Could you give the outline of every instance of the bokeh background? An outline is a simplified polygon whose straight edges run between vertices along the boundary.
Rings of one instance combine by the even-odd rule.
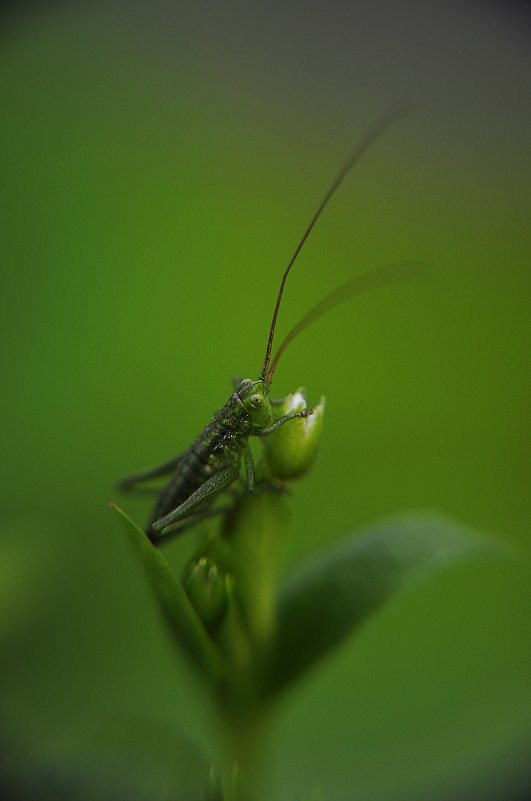
[[[280,273],[331,177],[367,124],[399,101],[418,105],[375,144],[327,209],[290,278],[280,319],[281,334],[329,289],[377,264],[414,259],[430,263],[434,277],[420,285],[398,285],[350,302],[310,330],[288,351],[276,375],[276,395],[306,385],[310,398],[327,397],[327,425],[318,462],[310,476],[292,491],[293,527],[285,568],[368,521],[407,509],[435,509],[509,542],[514,557],[461,566],[400,597],[285,698],[273,719],[263,767],[263,797],[273,801],[300,799],[504,798],[524,787],[531,725],[529,336],[531,234],[529,9],[524,3],[418,2],[163,2],[13,3],[3,11],[0,60],[2,213],[2,497],[0,554],[1,732],[7,746],[40,748],[107,718],[137,718],[175,725],[214,755],[220,746],[204,692],[172,649],[134,557],[106,503],[119,499],[140,522],[148,515],[148,502],[119,498],[113,487],[116,477],[167,458],[187,445],[228,395],[231,376],[258,374]],[[193,534],[166,550],[177,565],[187,557],[196,540]]]

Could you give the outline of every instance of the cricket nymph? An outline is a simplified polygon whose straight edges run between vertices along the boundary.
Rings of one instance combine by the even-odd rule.
[[[308,415],[306,410],[290,413],[274,420],[268,385],[262,378],[255,381],[244,379],[226,403],[216,414],[186,452],[174,461],[175,473],[162,492],[155,507],[147,533],[152,542],[168,530],[183,529],[184,519],[188,525],[210,515],[211,511],[202,508],[209,499],[226,489],[239,476],[242,454],[245,462],[249,491],[255,492],[254,462],[248,444],[248,436],[266,436],[289,420]]]
[[[253,458],[248,437],[272,437],[266,441],[265,458],[271,478],[282,481],[297,478],[304,473],[314,456],[321,426],[324,406],[321,402],[312,413],[306,408],[305,401],[294,400],[296,394],[275,400],[270,397],[270,390],[277,365],[288,345],[306,328],[326,313],[348,299],[368,291],[406,279],[417,278],[422,274],[421,265],[413,263],[383,265],[355,277],[333,291],[314,306],[286,335],[273,356],[272,349],[278,314],[287,278],[304,244],[328,202],[352,167],[386,126],[397,115],[391,115],[370,128],[360,140],[326,192],[283,272],[270,326],[263,365],[258,380],[246,379],[239,381],[233,394],[186,451],[158,467],[132,475],[121,482],[121,489],[132,490],[137,485],[162,476],[172,476],[160,494],[146,532],[152,542],[157,543],[169,534],[178,534],[202,520],[222,511],[215,502],[239,476],[243,457],[249,493],[254,493],[264,486],[264,480],[257,488]],[[275,434],[285,423],[289,426]]]

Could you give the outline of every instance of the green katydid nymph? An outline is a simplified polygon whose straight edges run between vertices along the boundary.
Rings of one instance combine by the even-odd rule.
[[[313,307],[286,336],[272,358],[272,349],[278,314],[287,278],[304,244],[326,205],[351,168],[395,115],[370,128],[360,140],[325,194],[298,244],[283,273],[270,326],[263,365],[257,380],[245,379],[238,382],[233,393],[187,450],[161,465],[125,478],[120,483],[121,489],[130,490],[144,482],[163,476],[171,476],[158,498],[146,534],[154,544],[172,534],[178,534],[219,511],[215,504],[220,495],[228,490],[240,475],[243,458],[249,493],[256,493],[264,483],[255,481],[255,466],[249,443],[249,437],[266,438],[281,427],[290,425],[290,421],[311,417],[314,413],[306,408],[304,403],[286,412],[283,398],[275,400],[270,394],[274,374],[280,358],[287,347],[300,332],[328,311],[349,298],[382,286],[419,276],[419,265],[414,263],[394,264],[380,266],[352,279],[335,290]],[[278,415],[279,407],[285,412]]]

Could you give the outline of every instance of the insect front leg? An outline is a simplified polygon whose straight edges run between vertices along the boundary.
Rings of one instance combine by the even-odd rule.
[[[311,410],[305,409],[297,412],[291,412],[277,419],[270,425],[261,429],[256,429],[253,433],[255,436],[264,437],[270,434],[278,428],[290,420],[307,417],[312,413]]]
[[[179,528],[183,521],[196,516],[200,506],[212,500],[232,483],[239,476],[239,459],[231,465],[222,469],[206,481],[175,509],[157,520],[150,527],[149,532],[150,540],[161,534],[166,534]]]

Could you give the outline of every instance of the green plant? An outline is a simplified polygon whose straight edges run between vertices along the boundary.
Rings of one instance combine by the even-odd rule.
[[[279,489],[269,489],[253,497],[243,489],[230,512],[225,514],[218,529],[209,533],[179,579],[164,556],[122,510],[114,506],[143,564],[155,597],[167,623],[176,647],[185,652],[209,692],[225,731],[228,748],[227,768],[211,767],[206,794],[208,801],[247,801],[256,795],[254,771],[268,717],[281,693],[313,667],[404,587],[454,562],[488,549],[489,541],[464,526],[438,515],[416,514],[385,520],[362,531],[351,533],[283,581],[281,577],[282,554],[289,527],[289,500]],[[302,419],[295,425],[278,431],[278,440],[271,439],[259,469],[264,476],[297,478],[306,472],[315,454],[315,431],[309,435]],[[181,798],[176,785],[174,798]]]

